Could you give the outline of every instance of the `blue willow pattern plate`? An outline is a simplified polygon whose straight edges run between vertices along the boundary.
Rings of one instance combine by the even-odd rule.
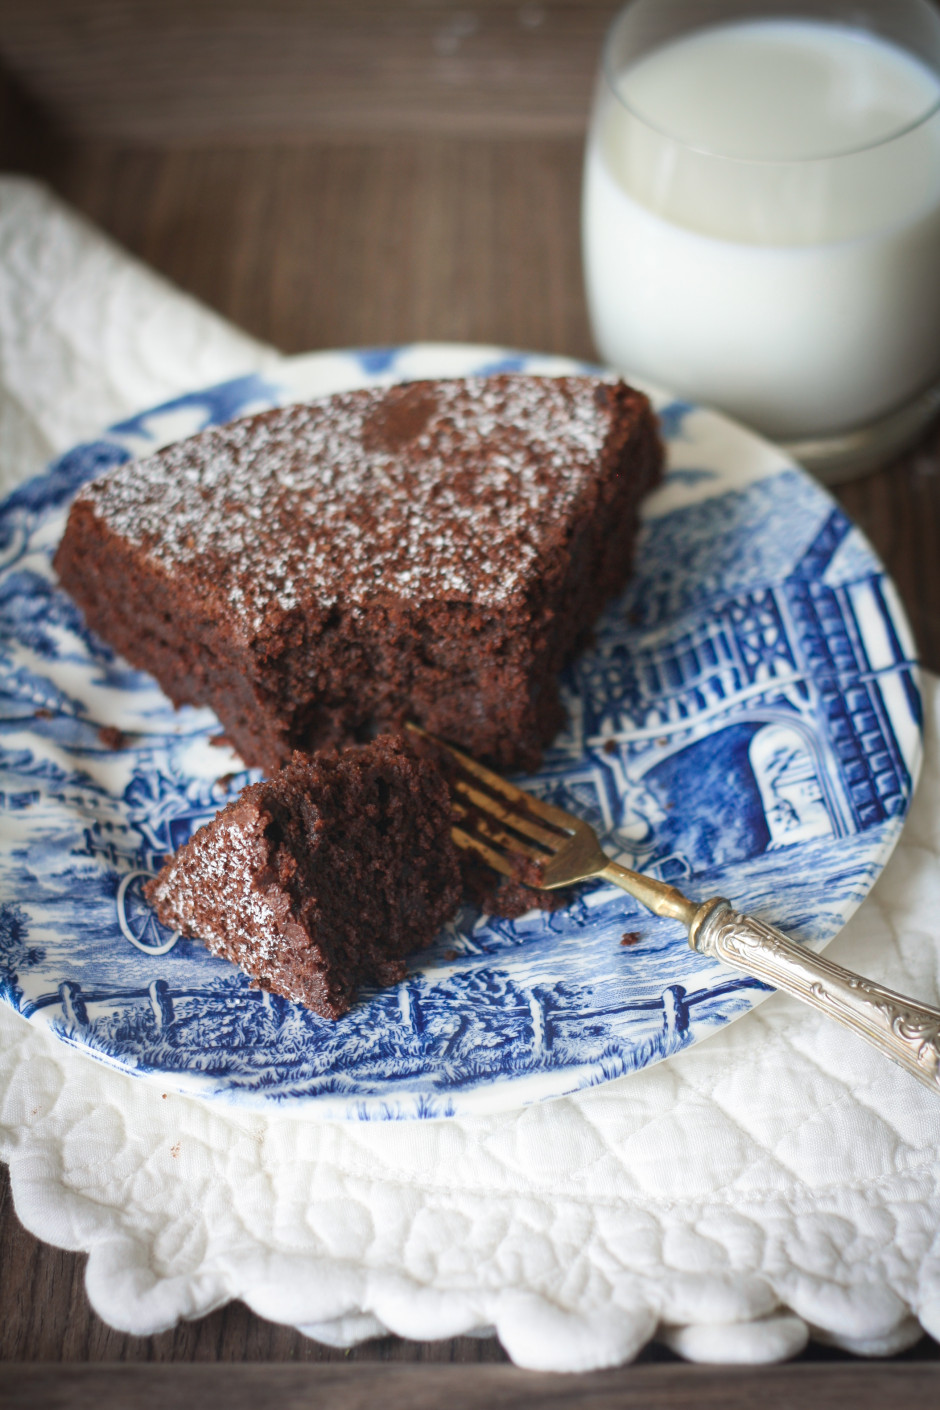
[[[465,909],[397,987],[369,993],[337,1024],[254,989],[236,968],[159,925],[142,898],[142,885],[163,860],[251,777],[231,752],[208,745],[219,724],[207,709],[174,711],[148,675],[132,670],[89,632],[50,570],[70,500],[81,483],[121,461],[250,410],[359,385],[511,369],[550,373],[577,370],[578,364],[476,347],[422,346],[287,359],[274,381],[251,376],[174,400],[111,428],[101,440],[74,448],[0,507],[0,993],[19,1011],[95,1057],[171,1087],[244,1104],[301,1103],[309,1114],[362,1118],[435,1117],[514,1106],[606,1081],[670,1056],[748,1010],[767,992],[762,985],[691,951],[679,926],[653,917],[611,886],[584,887],[567,909],[503,921]],[[666,483],[648,500],[635,578],[599,622],[594,645],[568,668],[562,683],[570,721],[527,788],[590,819],[611,856],[679,884],[694,898],[722,894],[818,947],[832,937],[865,896],[898,838],[920,760],[920,700],[911,640],[892,585],[863,537],[822,490],[774,448],[714,413],[661,396],[656,399],[670,453]]]

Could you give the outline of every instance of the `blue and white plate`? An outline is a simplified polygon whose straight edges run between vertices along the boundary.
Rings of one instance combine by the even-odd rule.
[[[512,369],[551,374],[579,369],[567,360],[506,354],[495,348],[427,346],[292,358],[273,379],[252,376],[176,399],[112,428],[97,442],[76,447],[0,507],[0,991],[9,1004],[78,1048],[162,1085],[242,1104],[289,1103],[311,1114],[363,1118],[434,1117],[515,1106],[619,1077],[703,1039],[765,997],[763,986],[692,952],[679,926],[650,916],[618,889],[588,885],[566,910],[505,921],[465,910],[395,988],[369,993],[337,1024],[252,989],[239,970],[159,925],[141,897],[143,881],[250,777],[229,750],[209,746],[219,726],[209,710],[173,709],[148,675],[132,670],[89,632],[50,569],[71,498],[82,482],[124,459],[252,410],[360,385]],[[826,493],[773,447],[716,414],[659,396],[670,466],[665,483],[648,501],[634,580],[598,625],[595,643],[564,675],[569,722],[527,788],[590,819],[612,857],[677,883],[693,898],[722,894],[817,947],[830,939],[864,898],[898,838],[921,758],[920,701],[913,647],[894,589],[868,545]]]

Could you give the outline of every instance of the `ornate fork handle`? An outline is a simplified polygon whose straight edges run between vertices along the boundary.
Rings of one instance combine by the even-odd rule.
[[[862,1036],[932,1090],[940,1094],[940,1010],[923,1005],[872,982],[799,945],[770,925],[733,910],[725,900],[717,899],[700,907],[688,930],[692,949],[715,957],[798,998]]]
[[[607,881],[623,889],[655,914],[684,924],[692,947],[787,992],[857,1033],[940,1096],[940,1011],[886,989],[801,946],[770,925],[734,911],[725,898],[715,898],[700,905],[661,879],[628,869],[604,854],[589,823],[519,788],[451,746],[438,742],[456,760],[454,841],[507,876],[549,890],[592,879]]]

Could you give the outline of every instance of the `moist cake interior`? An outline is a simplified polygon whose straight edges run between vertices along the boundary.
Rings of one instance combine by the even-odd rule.
[[[334,1019],[347,1011],[361,985],[400,982],[406,971],[404,955],[428,945],[456,909],[460,892],[458,859],[450,836],[450,801],[446,783],[430,761],[416,754],[404,737],[381,736],[369,744],[313,758],[299,755],[270,779],[248,787],[170,859],[144,891],[163,923],[204,941],[211,951],[238,964],[259,985]]]
[[[297,748],[310,752],[400,727],[408,717],[500,768],[533,767],[564,720],[556,676],[630,572],[639,501],[660,475],[661,449],[648,400],[623,384],[597,378],[502,375],[353,392],[270,411],[209,430],[140,462],[118,466],[83,490],[73,505],[55,567],[93,628],[138,667],[152,671],[175,703],[209,704],[245,762],[273,771]]]

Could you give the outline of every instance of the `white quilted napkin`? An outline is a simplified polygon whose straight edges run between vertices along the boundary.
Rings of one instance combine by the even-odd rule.
[[[345,1345],[387,1331],[424,1340],[493,1328],[516,1363],[538,1369],[583,1370],[627,1361],[655,1334],[693,1360],[760,1362],[794,1355],[810,1334],[866,1354],[891,1354],[929,1330],[940,1338],[940,1101],[857,1039],[784,996],[776,996],[713,1038],[653,1068],[571,1097],[494,1116],[425,1122],[343,1123],[233,1109],[170,1093],[94,1062],[0,1006],[0,1154],[10,1162],[16,1208],[25,1226],[51,1244],[90,1252],[86,1283],[93,1306],[112,1326],[145,1335],[239,1297],[265,1318],[292,1324],[329,1345]],[[45,460],[123,416],[180,392],[267,365],[276,357],[124,255],[33,183],[9,179],[0,182],[0,485],[4,491],[41,469]],[[933,1005],[940,999],[940,692],[932,676],[926,680],[927,747],[923,778],[900,845],[870,897],[826,954]]]

